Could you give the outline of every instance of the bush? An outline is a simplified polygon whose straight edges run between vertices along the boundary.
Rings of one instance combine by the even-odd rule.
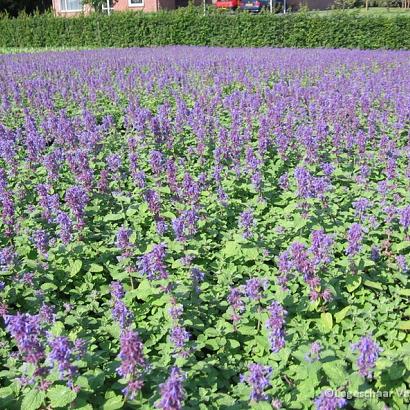
[[[272,46],[277,47],[328,47],[410,49],[410,18],[405,16],[361,16],[357,14],[339,12],[324,16],[302,12],[284,16],[265,13],[254,15],[246,13],[224,14],[214,12],[204,15],[195,8],[186,8],[170,12],[161,12],[152,14],[136,12],[117,13],[110,16],[95,13],[89,16],[80,16],[73,18],[56,17],[50,14],[0,19],[0,47],[116,47],[170,45],[201,45],[233,47],[249,46],[256,47]]]

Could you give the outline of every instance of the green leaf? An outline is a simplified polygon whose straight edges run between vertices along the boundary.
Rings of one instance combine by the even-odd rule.
[[[244,248],[243,247],[242,252],[246,260],[257,260],[259,255],[259,251],[258,248]]]
[[[10,396],[8,395],[12,395],[13,392],[12,389],[8,386],[6,387],[4,387],[0,388],[0,398],[4,398]]]
[[[392,247],[395,252],[399,252],[409,247],[410,247],[410,241],[402,241],[399,243],[392,246],[394,247]]]
[[[92,263],[89,269],[90,272],[102,272],[104,270],[103,266],[93,263]]]
[[[45,391],[32,390],[25,394],[21,405],[21,410],[35,410],[41,407],[45,398]]]
[[[72,390],[66,386],[60,385],[56,385],[48,390],[47,396],[50,400],[51,407],[66,407],[75,400],[77,394]]]
[[[344,368],[343,363],[344,362],[338,361],[331,361],[333,362],[329,362],[323,363],[322,367],[329,380],[333,382],[335,386],[339,387],[343,385],[347,380],[348,375]]]
[[[346,287],[349,293],[351,293],[355,290],[360,286],[362,282],[362,278],[360,276],[352,275],[346,278]]]
[[[236,242],[232,241],[228,241],[229,242],[226,242],[224,250],[223,248],[223,253],[228,257],[234,256],[238,256],[241,254],[241,250],[239,244]]]
[[[403,330],[410,330],[410,320],[406,320],[408,321],[401,321],[398,326],[398,329]]]
[[[151,284],[149,280],[143,280],[139,285],[135,293],[136,293],[136,297],[141,300],[146,301],[149,296],[153,294],[153,289]]]
[[[115,214],[109,213],[111,214],[107,214],[104,218],[104,221],[107,222],[112,221],[116,221],[120,220],[124,218],[124,214],[120,213]]]
[[[400,289],[399,288],[398,293],[403,296],[410,297],[410,289]]]
[[[368,280],[366,280],[362,283],[366,286],[375,289],[379,290],[383,290],[383,288],[381,284],[380,283]]]
[[[334,315],[336,322],[336,323],[340,323],[346,316],[348,313],[351,307],[352,306],[347,306],[338,312],[334,314]]]
[[[80,272],[80,271],[82,267],[82,261],[78,259],[77,258],[70,266],[70,275],[73,276]]]
[[[332,330],[333,326],[333,319],[331,314],[327,312],[328,313],[322,313],[321,316],[320,320],[321,326],[325,332],[329,332]]]
[[[122,408],[124,404],[122,396],[117,395],[117,396],[111,398],[106,401],[103,406],[103,410],[114,410]]]
[[[240,344],[237,340],[233,339],[228,339],[228,342],[231,348],[234,349],[240,346]]]

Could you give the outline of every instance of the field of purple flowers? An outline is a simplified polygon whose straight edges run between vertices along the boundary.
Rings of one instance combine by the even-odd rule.
[[[166,48],[86,51],[0,56],[0,409],[161,409],[165,410],[316,409],[406,409],[409,403],[410,361],[409,255],[410,249],[410,52],[274,49]]]

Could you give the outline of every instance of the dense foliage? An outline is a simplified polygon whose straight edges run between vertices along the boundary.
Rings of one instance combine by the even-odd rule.
[[[406,409],[410,368],[408,267],[410,214],[409,197],[410,159],[410,52],[264,49],[173,48],[88,51],[0,56],[0,300],[0,409],[34,410],[39,408],[102,409],[281,409]]]
[[[16,19],[0,18],[0,47],[114,47],[180,45],[192,45],[238,47],[263,47],[267,46],[284,47],[335,47],[371,49],[376,48],[401,49],[410,49],[410,16],[374,16],[367,16],[341,12],[322,16],[310,13],[296,13],[285,16],[281,15],[238,13],[234,14],[209,12],[205,16],[194,8],[183,8],[171,12],[151,13],[115,13],[109,16],[98,13],[69,19],[50,15],[23,16]]]

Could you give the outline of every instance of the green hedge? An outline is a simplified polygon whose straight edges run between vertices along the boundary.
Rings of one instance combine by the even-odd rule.
[[[47,14],[14,18],[0,18],[0,47],[117,47],[171,45],[177,44],[188,45],[259,47],[267,46],[284,47],[328,47],[410,49],[410,16],[365,16],[353,13],[334,13],[324,16],[320,16],[314,13],[295,13],[284,16],[265,13],[254,15],[246,13],[219,13],[211,12],[206,15],[188,8],[171,12],[149,13],[131,12],[114,14],[110,16],[97,14],[72,18],[60,18]]]

